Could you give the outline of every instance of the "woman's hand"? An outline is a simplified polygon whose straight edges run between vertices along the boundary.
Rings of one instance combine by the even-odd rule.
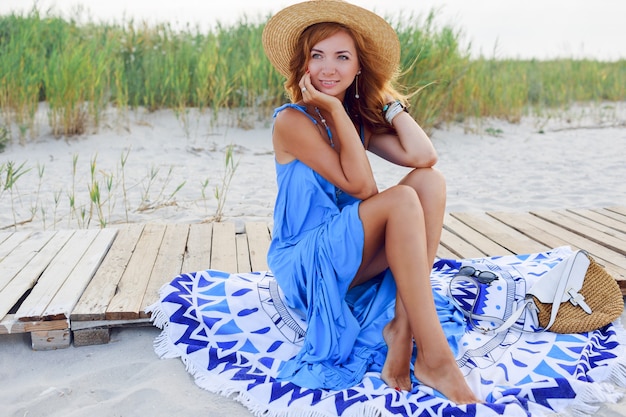
[[[338,98],[324,93],[315,88],[312,83],[310,73],[307,71],[300,80],[299,85],[302,93],[302,97],[305,104],[320,108],[330,112],[338,106],[342,109],[342,103]]]

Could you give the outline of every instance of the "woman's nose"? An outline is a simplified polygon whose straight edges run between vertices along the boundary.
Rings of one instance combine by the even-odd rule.
[[[335,73],[336,69],[334,66],[328,63],[325,63],[322,69],[322,72],[324,75],[333,74]]]

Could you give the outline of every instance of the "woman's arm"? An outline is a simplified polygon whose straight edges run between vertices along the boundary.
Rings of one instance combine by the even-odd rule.
[[[395,129],[397,134],[376,134],[371,136],[368,147],[370,151],[387,160],[398,165],[415,168],[420,168],[431,167],[435,165],[438,157],[435,149],[430,139],[415,120],[406,112],[402,111],[392,119],[392,124]]]
[[[338,99],[338,106],[332,107],[326,106],[326,112],[330,113],[329,122],[334,128],[333,139],[336,148],[331,147],[323,126],[321,132],[305,114],[293,109],[285,109],[277,115],[274,125],[273,142],[277,161],[284,164],[296,159],[300,160],[329,181],[347,193],[360,199],[366,199],[378,192],[369,161],[355,128],[342,106]]]

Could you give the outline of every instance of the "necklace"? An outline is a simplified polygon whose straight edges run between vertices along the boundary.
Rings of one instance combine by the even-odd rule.
[[[320,119],[321,124],[324,126],[327,132],[329,139],[331,147],[335,148],[334,147],[334,143],[332,138],[332,134],[329,127],[328,126],[326,120],[322,115],[318,107],[314,107],[315,110]],[[343,192],[342,190],[335,186],[335,201],[336,203],[340,199]]]
[[[320,111],[316,106],[315,110],[320,119],[320,121],[325,128],[327,132],[329,139],[331,147],[335,148],[334,147],[334,143],[332,138],[332,134],[329,127],[328,126],[326,120],[322,115]],[[342,190],[335,186],[335,201],[337,202],[343,192]]]
[[[314,107],[315,110],[320,119],[320,121],[326,130],[327,134],[329,138],[331,147],[334,147],[334,143],[332,137],[332,135],[330,129],[327,124],[326,120],[322,115],[318,107]]]

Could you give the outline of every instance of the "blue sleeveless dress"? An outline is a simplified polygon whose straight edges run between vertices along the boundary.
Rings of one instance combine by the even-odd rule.
[[[389,270],[374,279],[347,291],[361,263],[364,240],[364,233],[358,210],[361,201],[343,192],[298,159],[286,164],[276,163],[278,191],[275,204],[273,236],[268,253],[268,264],[290,307],[301,313],[308,324],[303,346],[298,354],[282,366],[278,380],[287,380],[306,388],[344,389],[359,384],[366,371],[382,371],[387,349],[382,334],[383,327],[394,317],[396,286],[392,275]],[[287,107],[302,111],[316,123],[303,106],[287,104],[275,110],[274,116]]]

